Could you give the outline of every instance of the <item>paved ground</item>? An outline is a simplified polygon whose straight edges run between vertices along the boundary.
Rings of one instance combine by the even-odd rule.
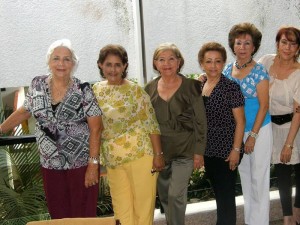
[[[275,221],[270,223],[270,225],[282,225],[283,223],[283,221],[281,220],[277,221]]]
[[[216,225],[216,204],[214,200],[212,201],[200,202],[187,205],[186,215],[186,219],[185,224],[188,225]],[[270,225],[283,225],[282,216],[282,212],[279,197],[278,191],[270,191],[270,221],[271,219]],[[243,202],[242,196],[236,197],[237,211],[237,225],[244,225]],[[163,214],[157,209],[154,216],[155,220],[154,225],[166,225],[165,218]]]

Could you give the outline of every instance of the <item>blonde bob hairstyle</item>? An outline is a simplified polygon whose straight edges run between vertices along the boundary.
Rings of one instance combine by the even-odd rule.
[[[75,72],[78,66],[79,60],[78,56],[75,53],[71,43],[69,39],[61,39],[54,42],[49,46],[46,57],[47,67],[48,65],[48,70],[50,71],[49,65],[50,59],[51,56],[55,49],[59,47],[64,47],[68,49],[70,51],[72,60],[74,65],[73,70],[72,68],[71,76]]]
[[[184,59],[181,53],[176,45],[172,43],[166,42],[168,43],[163,43],[158,46],[155,50],[153,56],[153,66],[154,70],[158,71],[156,66],[154,62],[158,59],[161,53],[165,51],[170,50],[173,52],[177,59],[180,59],[180,63],[179,65],[178,72],[179,72],[184,64]]]

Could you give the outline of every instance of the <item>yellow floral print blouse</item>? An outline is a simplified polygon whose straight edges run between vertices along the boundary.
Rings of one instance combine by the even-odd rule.
[[[111,168],[115,168],[117,166],[134,160],[142,157],[144,154],[153,155],[153,150],[149,134],[160,134],[159,126],[155,116],[155,112],[153,108],[148,94],[138,85],[129,81],[122,85],[107,85],[106,81],[94,83],[93,88],[97,101],[103,112],[102,118],[103,120],[104,130],[102,133],[100,157],[103,164]]]

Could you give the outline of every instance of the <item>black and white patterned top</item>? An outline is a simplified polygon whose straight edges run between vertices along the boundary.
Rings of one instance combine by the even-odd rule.
[[[230,80],[222,75],[220,80],[213,90],[211,94],[205,101],[208,131],[207,138],[207,146],[205,152],[205,156],[212,157],[227,158],[233,146],[234,134],[236,125],[232,110],[232,109],[244,106],[244,97],[242,93],[238,84]],[[241,152],[243,152],[243,148],[242,146]],[[202,86],[204,86],[204,82]]]
[[[89,129],[87,121],[87,117],[103,115],[99,107],[89,84],[83,83],[78,79],[72,76],[72,82],[62,102],[53,110],[51,103],[50,87],[48,83],[49,77],[48,75],[34,77],[25,99],[24,104],[25,109],[31,113],[36,118],[36,127],[35,132],[40,154],[40,159],[42,167],[50,169],[62,170],[78,168],[87,165],[87,159],[89,155]]]

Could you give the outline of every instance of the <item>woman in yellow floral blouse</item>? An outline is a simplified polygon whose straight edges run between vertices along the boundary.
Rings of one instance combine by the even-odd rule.
[[[122,225],[152,225],[154,211],[156,191],[156,185],[157,175],[152,171],[160,171],[164,166],[163,152],[161,150],[159,126],[156,119],[154,110],[151,104],[150,99],[146,92],[138,85],[126,79],[128,64],[128,58],[126,50],[121,45],[108,45],[100,50],[99,58],[97,62],[101,75],[105,80],[97,83],[93,86],[93,90],[100,106],[103,111],[103,120],[104,130],[102,134],[102,139],[101,154],[102,162],[107,168],[107,173],[115,216],[116,219],[119,219]]]

